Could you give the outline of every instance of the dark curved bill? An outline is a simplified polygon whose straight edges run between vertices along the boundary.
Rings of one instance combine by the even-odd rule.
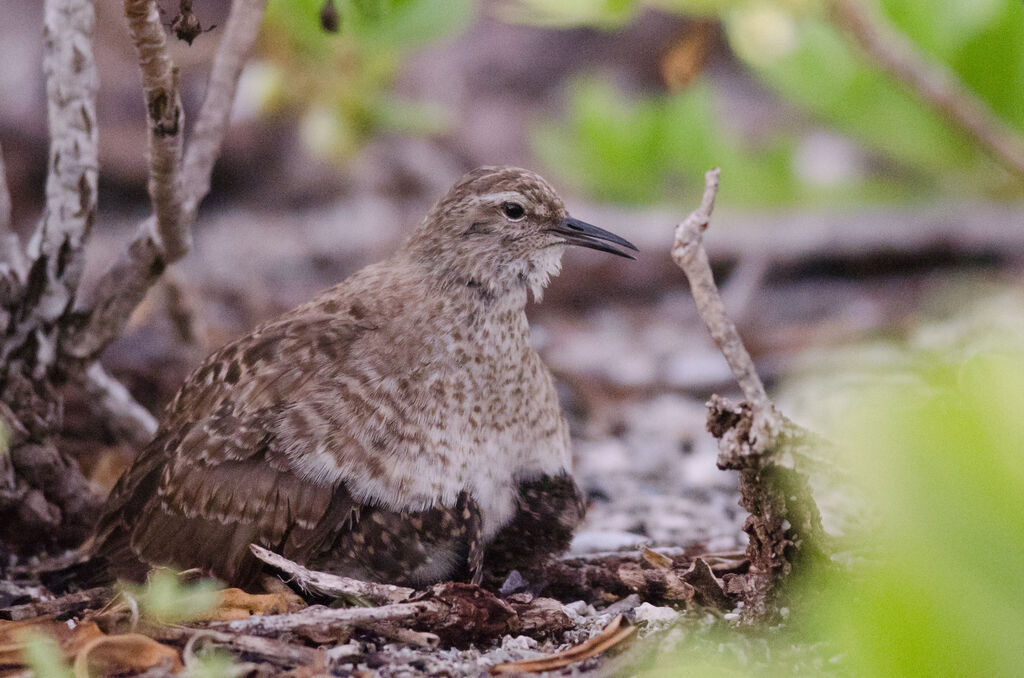
[[[619,248],[638,251],[637,247],[625,239],[610,232],[574,218],[568,216],[559,225],[547,230],[562,237],[569,244],[593,249],[606,252],[626,258],[635,259],[632,254]]]

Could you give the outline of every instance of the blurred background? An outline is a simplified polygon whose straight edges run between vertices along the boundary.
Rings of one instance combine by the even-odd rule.
[[[261,39],[242,79],[231,131],[197,224],[195,248],[152,292],[103,362],[154,412],[166,402],[191,368],[212,349],[392,251],[460,174],[480,164],[515,164],[537,170],[559,188],[574,215],[629,238],[642,249],[637,263],[589,251],[571,252],[542,304],[530,307],[536,344],[555,373],[572,424],[579,475],[591,502],[588,523],[574,547],[579,553],[652,543],[725,551],[746,545],[733,477],[715,468],[715,444],[704,431],[704,402],[711,392],[731,393],[732,377],[698,320],[683,276],[668,256],[675,224],[699,203],[705,169],[722,167],[722,189],[707,244],[727,305],[783,411],[804,424],[830,431],[868,459],[898,459],[908,448],[900,436],[880,436],[877,421],[905,415],[924,436],[939,421],[961,421],[960,403],[984,412],[987,397],[1017,421],[1024,401],[1017,375],[1024,337],[1024,168],[1007,159],[1024,143],[1024,9],[1018,0],[561,0],[270,0]],[[896,495],[922,467],[949,468],[952,482],[927,486],[912,505],[896,505],[858,490],[856,465],[831,459],[814,473],[828,532],[858,554],[866,542],[857,540],[898,514],[926,541],[888,572],[920,574],[916,620],[933,604],[952,617],[962,613],[938,592],[995,563],[1020,570],[1023,538],[1017,520],[989,533],[977,526],[1012,507],[992,497],[1024,496],[1021,428],[1000,419],[975,424],[994,438],[940,436],[914,464],[890,469]],[[117,0],[96,0],[101,175],[99,216],[89,252],[92,276],[102,271],[147,213],[144,106],[135,56]],[[26,238],[41,214],[47,147],[39,2],[7,1],[0,31],[0,135],[18,230]],[[918,675],[923,655],[897,651],[947,640],[967,663],[936,662],[934,674],[982,662],[984,675],[1010,675],[1024,663],[1020,640],[974,646],[945,627],[927,628],[895,647],[884,640],[864,651],[901,675]],[[132,454],[71,393],[64,441],[98,485],[109,487]],[[187,112],[194,119],[229,2],[199,0],[194,11],[208,32],[173,46]],[[962,92],[1001,128],[1001,150],[954,120],[958,94],[922,96],[898,67],[908,52],[934,73],[959,81]],[[981,469],[964,501],[963,531],[988,535],[964,549],[998,559],[957,561],[958,546],[939,537],[955,523],[914,523],[963,487],[957,479],[966,465]],[[809,671],[873,673],[869,663],[828,661],[856,654],[854,643],[785,659]],[[1004,587],[999,628],[1022,621],[1024,594],[1018,580]],[[772,666],[770,641],[748,639],[736,670]],[[850,620],[828,643],[878,626],[877,607],[862,606],[864,628]],[[996,354],[1006,369],[961,369]],[[881,602],[901,609],[897,585],[877,593]],[[866,9],[873,23],[859,27],[849,7]],[[903,413],[908,402],[939,404]],[[881,382],[895,390],[864,395]],[[324,12],[340,30],[323,30]],[[168,23],[178,3],[164,1]]]

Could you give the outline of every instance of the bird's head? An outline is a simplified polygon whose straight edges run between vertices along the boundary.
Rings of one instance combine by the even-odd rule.
[[[552,275],[559,273],[562,255],[567,245],[578,245],[629,258],[637,248],[623,238],[571,217],[554,189],[536,173],[521,168],[488,166],[475,169],[463,176],[431,210],[407,243],[407,249],[420,259],[443,284],[476,287],[486,294],[497,295],[529,289],[538,300]]]

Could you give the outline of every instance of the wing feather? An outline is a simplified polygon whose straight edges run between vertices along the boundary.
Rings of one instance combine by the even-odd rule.
[[[260,568],[247,547],[251,542],[282,550],[300,559],[349,524],[356,508],[340,480],[317,480],[295,469],[293,449],[315,449],[325,431],[289,428],[289,441],[282,441],[275,432],[283,415],[299,406],[323,377],[315,352],[328,344],[335,359],[343,358],[353,340],[368,327],[357,327],[334,316],[312,313],[307,308],[304,315],[294,312],[215,352],[193,373],[165,411],[159,433],[115,486],[98,527],[97,553],[107,556],[115,570],[137,576],[140,562],[202,568],[236,585],[251,583]]]

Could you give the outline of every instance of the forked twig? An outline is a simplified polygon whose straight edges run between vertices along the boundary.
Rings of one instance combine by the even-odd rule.
[[[112,341],[120,335],[132,312],[167,266],[185,254],[190,242],[189,233],[195,220],[199,204],[209,190],[211,173],[225,134],[241,71],[259,31],[266,0],[235,0],[216,53],[204,102],[183,158],[179,155],[172,163],[181,171],[160,173],[169,183],[154,193],[167,199],[154,199],[154,215],[144,221],[126,250],[100,278],[89,296],[90,301],[81,303],[75,308],[81,323],[61,341],[60,352],[74,360],[93,360]],[[183,132],[178,124],[178,136]]]

